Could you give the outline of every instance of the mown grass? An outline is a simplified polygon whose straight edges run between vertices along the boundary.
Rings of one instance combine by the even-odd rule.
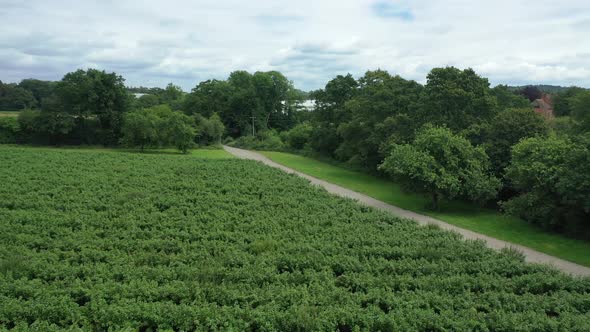
[[[440,211],[433,211],[428,208],[430,200],[425,196],[404,192],[400,186],[388,180],[325,163],[314,159],[293,154],[278,152],[260,152],[266,156],[276,162],[296,170],[353,190],[402,208],[437,218],[451,224],[499,239],[526,246],[539,251],[586,266],[590,266],[590,243],[573,239],[557,234],[546,232],[517,218],[511,217],[494,210],[474,206],[464,202],[450,201],[441,202]]]
[[[16,117],[18,116],[20,112],[16,111],[0,111],[0,117]]]

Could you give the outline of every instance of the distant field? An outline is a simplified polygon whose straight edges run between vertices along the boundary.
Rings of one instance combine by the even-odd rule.
[[[0,329],[49,331],[62,329],[96,331],[192,331],[215,330],[250,331],[392,331],[543,330],[590,331],[590,279],[573,278],[541,265],[524,264],[516,253],[492,251],[479,242],[461,242],[456,234],[418,225],[331,195],[302,179],[252,161],[206,155],[146,154],[91,150],[39,149],[0,146]]]
[[[18,116],[20,112],[16,111],[0,111],[0,117],[16,117]]]
[[[506,216],[494,210],[479,208],[462,202],[443,202],[438,213],[425,208],[430,204],[429,198],[423,196],[405,192],[393,182],[359,172],[355,172],[309,158],[292,154],[277,152],[261,152],[274,161],[302,172],[313,176],[345,187],[402,208],[431,216],[457,226],[507,241],[523,245],[551,255],[590,267],[590,243],[572,239],[556,234],[545,232],[540,229],[518,219]]]
[[[110,148],[105,148],[101,146],[78,146],[50,147],[42,147],[24,147],[28,151],[39,151],[43,152],[52,151],[77,152],[87,152],[116,153],[146,155],[172,155],[192,156],[207,159],[230,159],[234,158],[232,155],[222,149],[195,149],[189,150],[189,154],[185,155],[176,149],[147,149],[142,152],[136,149]],[[4,145],[5,148],[19,148],[19,145]],[[4,146],[0,145],[0,149]]]

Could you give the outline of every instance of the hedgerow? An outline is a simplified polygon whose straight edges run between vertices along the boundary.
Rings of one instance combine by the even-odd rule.
[[[284,331],[318,330],[337,331],[379,330],[582,331],[590,331],[590,278],[572,278],[546,266],[522,263],[522,257],[508,251],[500,253],[487,249],[482,242],[461,241],[458,234],[421,226],[328,194],[299,178],[253,162],[235,159],[210,160],[178,155],[153,155],[91,151],[43,150],[0,147],[0,329],[51,331],[63,330],[124,331],[192,331],[211,330]]]

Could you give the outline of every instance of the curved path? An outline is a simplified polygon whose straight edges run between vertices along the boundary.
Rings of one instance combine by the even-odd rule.
[[[390,212],[400,217],[414,220],[420,224],[437,224],[441,229],[450,230],[459,233],[466,239],[477,239],[486,241],[488,247],[499,250],[508,247],[515,248],[524,254],[526,261],[551,265],[567,273],[580,276],[590,276],[590,268],[549,255],[540,252],[527,247],[500,240],[446,223],[437,219],[397,207],[345,188],[319,179],[297,171],[277,163],[258,153],[247,150],[224,146],[224,149],[231,154],[239,158],[259,161],[266,165],[280,169],[288,173],[292,173],[300,176],[308,180],[313,184],[324,187],[329,192],[340,196],[354,199],[366,205]]]

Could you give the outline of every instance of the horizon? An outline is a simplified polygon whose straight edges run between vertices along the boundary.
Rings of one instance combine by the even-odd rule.
[[[189,92],[199,82],[209,79],[225,79],[234,70],[261,71],[276,70],[282,72],[299,89],[306,91],[322,88],[333,77],[349,73],[358,78],[368,70],[382,69],[423,84],[430,69],[437,67],[473,68],[480,76],[488,78],[491,85],[505,84],[510,86],[545,85],[590,87],[590,45],[581,42],[590,30],[590,5],[583,1],[568,1],[567,5],[546,1],[500,1],[475,4],[462,0],[440,3],[428,1],[325,1],[321,3],[306,0],[298,3],[268,0],[246,5],[236,0],[195,2],[176,0],[163,5],[153,1],[92,1],[81,4],[63,0],[56,2],[0,0],[0,17],[3,22],[0,40],[0,81],[17,82],[23,79],[59,80],[68,72],[78,69],[94,68],[116,73],[124,77],[128,87],[163,87],[170,82]]]

